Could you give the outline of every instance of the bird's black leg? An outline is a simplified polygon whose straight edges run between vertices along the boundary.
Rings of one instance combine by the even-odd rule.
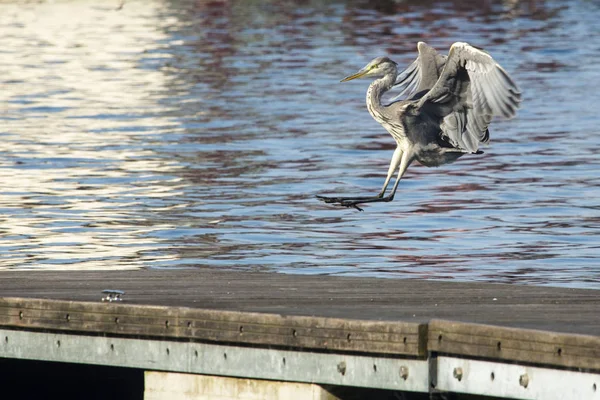
[[[362,212],[362,209],[357,205],[361,204],[377,202],[388,202],[393,200],[400,180],[408,167],[412,161],[412,159],[407,153],[403,153],[397,149],[392,160],[385,183],[380,193],[376,196],[350,197],[330,197],[317,195],[316,197],[326,203],[337,204],[346,207],[352,207]],[[385,192],[391,177],[398,164],[400,164],[397,178],[395,182],[391,193],[387,196],[385,196]]]

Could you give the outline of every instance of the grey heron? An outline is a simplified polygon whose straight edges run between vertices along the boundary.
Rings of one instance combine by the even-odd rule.
[[[366,98],[367,108],[372,117],[388,131],[397,143],[382,190],[375,196],[351,197],[339,197],[317,196],[322,201],[360,210],[359,204],[377,202],[389,202],[393,199],[400,181],[409,166],[416,160],[428,167],[438,166],[455,161],[465,154],[480,154],[479,145],[490,141],[488,128],[494,116],[513,118],[521,100],[521,91],[508,74],[487,52],[462,42],[457,42],[452,45],[447,56],[441,55],[433,48],[422,42],[418,42],[418,58],[399,75],[397,64],[387,57],[377,57],[356,73],[345,78],[341,82],[362,78],[376,78],[368,88]],[[382,104],[382,95],[395,87],[403,88],[402,92],[387,105]],[[396,169],[399,173],[391,191],[386,197],[386,190]],[[406,100],[397,100],[405,95]]]

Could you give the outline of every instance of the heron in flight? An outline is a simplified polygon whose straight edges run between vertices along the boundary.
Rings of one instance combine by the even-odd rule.
[[[489,141],[488,127],[494,116],[513,118],[521,100],[520,90],[504,69],[486,52],[463,42],[457,42],[452,45],[447,56],[441,55],[433,48],[422,42],[418,42],[418,58],[399,75],[397,64],[386,56],[374,59],[358,72],[343,79],[342,83],[359,78],[375,78],[367,90],[366,102],[369,113],[390,133],[397,143],[383,187],[376,196],[351,197],[339,197],[317,196],[322,201],[363,210],[357,205],[365,203],[392,201],[399,183],[410,164],[416,160],[425,166],[432,167],[453,162],[465,154],[482,154],[478,146]],[[382,104],[382,95],[395,87],[399,87],[404,90],[387,105]],[[386,191],[393,175],[398,170],[397,178],[390,193],[386,197]],[[397,100],[405,95],[407,100]]]

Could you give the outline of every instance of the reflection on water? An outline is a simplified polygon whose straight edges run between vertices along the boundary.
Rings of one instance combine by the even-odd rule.
[[[305,273],[514,282],[600,288],[600,171],[597,102],[600,95],[589,87],[600,79],[599,47],[588,39],[598,33],[599,6],[587,1],[361,1],[348,2],[128,1],[121,10],[108,2],[76,0],[42,3],[0,2],[0,24],[3,40],[0,61],[0,221],[0,269],[86,269],[211,267]],[[338,84],[339,79],[379,55],[387,54],[403,65],[413,60],[418,39],[444,50],[457,39],[487,48],[525,89],[523,107],[517,120],[492,124],[492,141],[484,156],[462,158],[457,163],[433,169],[415,165],[409,170],[393,203],[365,206],[365,213],[323,205],[313,197],[318,193],[375,193],[382,184],[395,142],[367,113],[364,103],[367,81]]]

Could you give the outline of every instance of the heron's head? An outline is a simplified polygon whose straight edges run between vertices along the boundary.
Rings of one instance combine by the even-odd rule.
[[[393,61],[387,57],[379,57],[374,59],[370,62],[358,72],[345,78],[340,81],[344,82],[359,78],[379,78],[391,73],[396,74],[397,70],[397,64]]]

